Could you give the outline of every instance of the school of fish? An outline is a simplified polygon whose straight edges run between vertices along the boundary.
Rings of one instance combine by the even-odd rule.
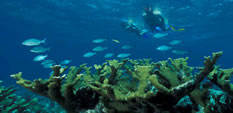
[[[42,45],[42,44],[46,44],[46,40],[47,40],[46,38],[42,40],[34,38],[29,38],[31,39],[26,39],[26,40],[22,42],[22,45],[30,47],[33,47],[30,50],[30,52],[37,54],[38,54],[40,55],[36,55],[33,59],[33,61],[38,62],[42,62],[40,63],[43,67],[44,68],[50,68],[52,66],[57,64],[57,62],[53,60],[48,59],[49,55],[48,57],[48,53],[50,49],[50,48],[43,46]],[[72,61],[73,60],[69,60],[65,59],[67,60],[60,61],[59,65],[64,66],[65,66],[71,63]]]

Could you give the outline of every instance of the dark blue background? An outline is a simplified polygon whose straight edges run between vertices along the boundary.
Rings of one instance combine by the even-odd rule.
[[[233,39],[233,21],[233,3],[220,0],[204,0],[205,2],[194,0],[156,0],[156,3],[151,0],[78,0],[10,0],[0,0],[0,60],[1,80],[7,81],[3,83],[10,85],[16,83],[8,75],[22,71],[24,78],[32,79],[41,77],[47,79],[50,69],[45,69],[37,62],[32,61],[36,54],[29,52],[30,48],[20,44],[28,38],[38,38],[40,39],[47,38],[47,47],[51,47],[51,51],[48,52],[49,58],[58,61],[69,59],[73,61],[70,65],[79,65],[82,63],[88,63],[88,65],[99,64],[105,61],[103,57],[106,52],[113,52],[117,54],[125,52],[133,54],[130,58],[137,59],[150,58],[154,61],[165,60],[169,57],[176,58],[190,56],[189,62],[191,66],[201,66],[204,60],[203,56],[211,55],[212,52],[221,51],[225,51],[218,63],[224,68],[228,68],[233,67],[233,49],[232,45]],[[161,10],[163,16],[168,20],[169,24],[179,28],[185,27],[185,31],[181,32],[172,32],[167,37],[160,39],[151,38],[145,39],[141,38],[134,34],[125,30],[121,25],[121,20],[124,18],[132,17],[139,22],[143,23],[141,15],[145,6],[150,5]],[[177,49],[182,49],[190,52],[184,55],[176,55],[171,53],[171,51],[165,52],[157,51],[155,48],[161,45],[167,44],[174,39],[181,40],[185,42],[175,47]],[[91,50],[98,44],[93,44],[91,41],[98,38],[106,38],[110,40],[101,44],[110,48],[105,52],[99,53],[95,56],[90,58],[82,58],[83,54]],[[128,51],[119,48],[126,43],[135,47]],[[113,43],[110,39],[118,39],[121,43],[119,44]],[[96,8],[89,7],[96,4]]]

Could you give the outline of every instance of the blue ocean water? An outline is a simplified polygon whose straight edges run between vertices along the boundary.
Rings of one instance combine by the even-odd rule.
[[[204,60],[203,56],[211,55],[212,52],[223,51],[224,53],[218,63],[224,68],[229,68],[233,66],[233,49],[232,45],[233,41],[233,11],[233,0],[155,0],[69,0],[12,0],[0,0],[0,40],[1,80],[8,81],[3,84],[11,85],[15,85],[15,80],[9,77],[12,73],[23,72],[24,77],[28,79],[43,78],[47,78],[51,70],[43,68],[38,62],[34,62],[33,59],[38,54],[30,52],[31,47],[23,46],[21,43],[25,40],[31,38],[43,39],[47,38],[45,46],[52,49],[44,54],[48,54],[48,58],[58,62],[66,59],[73,60],[69,65],[79,65],[86,62],[88,65],[101,64],[105,61],[104,55],[109,52],[117,54],[122,53],[129,53],[132,55],[128,58],[137,59],[149,58],[154,61],[165,60],[168,58],[190,57],[189,62],[191,66],[202,66]],[[167,36],[159,39],[151,37],[147,38],[143,38],[133,33],[128,31],[121,26],[122,19],[132,18],[141,24],[145,24],[142,17],[143,9],[148,5],[152,6],[160,11],[169,24],[177,28],[184,28],[183,32],[174,32],[170,31]],[[188,51],[188,54],[179,55],[172,53],[171,50],[162,52],[155,49],[161,45],[166,45],[173,40],[180,40],[184,42],[172,48]],[[108,47],[107,51],[99,52],[95,56],[88,58],[84,58],[83,54],[90,51],[98,45]],[[93,39],[105,38],[108,40],[100,44],[91,43]],[[133,47],[128,50],[122,50],[120,47],[127,44]],[[120,43],[113,43],[112,39],[120,40]],[[109,59],[117,58],[115,56]]]

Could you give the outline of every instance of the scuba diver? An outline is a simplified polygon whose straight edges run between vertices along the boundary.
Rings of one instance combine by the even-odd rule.
[[[145,23],[146,24],[148,25],[152,32],[156,31],[157,32],[162,32],[166,31],[165,22],[163,17],[158,13],[158,14],[153,12],[155,11],[150,7],[147,7],[143,10],[145,11],[143,15]]]
[[[142,27],[139,27],[139,25],[135,23],[132,19],[127,19],[122,21],[122,23],[123,27],[127,30],[135,33],[139,36],[145,38],[153,37],[154,35],[154,33],[163,32],[167,31],[169,29],[166,29],[164,18],[158,13],[154,12],[153,8],[149,7],[146,7],[144,10],[143,16],[144,20],[144,23],[149,27],[150,31]]]

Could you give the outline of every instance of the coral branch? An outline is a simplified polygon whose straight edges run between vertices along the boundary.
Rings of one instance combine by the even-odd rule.
[[[230,81],[233,74],[233,68],[231,69],[220,69],[217,67],[208,77],[208,79],[212,81],[215,84],[226,92],[233,97],[233,85]]]
[[[34,80],[34,82],[28,80],[24,80],[21,76],[22,76],[22,73],[21,72],[17,74],[12,75],[10,76],[16,79],[18,84],[30,90],[43,96],[45,96],[55,101],[61,105],[66,111],[70,113],[74,113],[82,111],[83,109],[87,109],[86,107],[90,108],[94,108],[98,101],[98,95],[94,96],[94,98],[90,98],[89,101],[91,104],[92,102],[95,103],[91,106],[82,107],[87,103],[84,104],[84,101],[80,101],[74,100],[74,98],[77,99],[82,98],[82,95],[81,94],[77,95],[79,90],[76,92],[75,93],[74,86],[79,80],[81,76],[77,76],[76,74],[80,73],[81,70],[78,69],[75,73],[71,68],[72,73],[71,71],[69,74],[68,81],[71,81],[72,78],[74,80],[65,84],[62,82],[65,78],[66,80],[66,75],[61,76],[61,75],[66,69],[67,68],[62,68],[58,65],[56,65],[52,67],[53,73],[48,80],[44,80],[40,79]],[[95,95],[95,92],[88,91],[90,90],[88,89],[84,90],[81,91],[84,92],[86,91],[90,93],[89,95]],[[65,87],[63,91],[62,88],[62,87]],[[80,106],[80,103],[83,103],[83,105],[81,104]],[[83,67],[81,64],[81,68]]]

